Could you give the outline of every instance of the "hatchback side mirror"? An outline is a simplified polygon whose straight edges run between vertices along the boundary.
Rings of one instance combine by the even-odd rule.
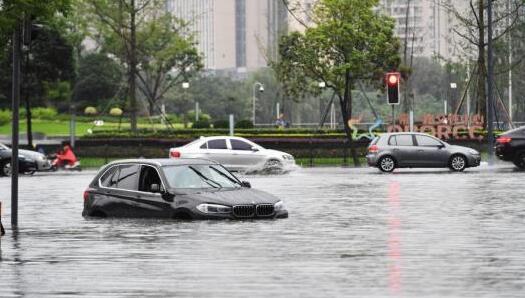
[[[440,149],[446,148],[445,147],[445,145],[443,144],[441,144],[437,146],[439,150]]]
[[[250,182],[246,181],[242,181],[241,183],[242,187],[249,188],[251,188],[251,186]]]

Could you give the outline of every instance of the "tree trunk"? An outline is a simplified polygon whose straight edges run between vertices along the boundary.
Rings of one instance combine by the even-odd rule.
[[[129,67],[129,86],[130,112],[131,129],[134,135],[137,133],[137,115],[136,92],[136,74],[137,70],[136,51],[136,21],[135,0],[131,0],[130,23],[130,44]]]
[[[486,118],[486,84],[485,86],[486,78],[485,46],[485,39],[484,16],[484,1],[478,0],[478,13],[480,25],[478,28],[479,37],[478,40],[478,70],[477,68],[478,76],[478,92],[478,96],[476,104],[476,113],[482,115]]]
[[[351,119],[352,111],[351,82],[351,78],[350,71],[347,69],[345,77],[345,88],[343,97],[339,96],[342,115],[345,133],[347,137],[352,156],[355,166],[360,166],[360,164],[354,144],[351,131],[349,125],[348,121]]]

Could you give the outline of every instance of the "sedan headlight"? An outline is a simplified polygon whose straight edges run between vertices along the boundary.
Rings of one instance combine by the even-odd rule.
[[[475,150],[471,149],[469,149],[468,152],[473,155],[479,155],[479,152]]]
[[[205,204],[201,204],[196,207],[200,212],[207,214],[226,214],[231,213],[232,209],[231,207],[222,205],[215,204],[211,204],[203,203]]]
[[[284,155],[281,157],[285,160],[294,160],[294,157],[291,155]]]
[[[277,212],[282,210],[285,209],[284,203],[281,201],[280,201],[275,204],[274,205],[274,211]]]

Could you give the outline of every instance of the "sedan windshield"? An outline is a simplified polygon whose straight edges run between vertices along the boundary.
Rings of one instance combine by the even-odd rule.
[[[179,166],[168,166],[163,168],[168,183],[171,188],[232,188],[241,187],[240,181],[234,176],[220,165],[183,165]]]

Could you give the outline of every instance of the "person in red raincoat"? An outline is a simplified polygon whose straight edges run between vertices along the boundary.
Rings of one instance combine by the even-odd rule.
[[[58,168],[64,166],[68,167],[72,167],[76,165],[78,161],[78,160],[69,144],[65,144],[62,150],[57,153],[56,158],[53,162],[53,165]]]

